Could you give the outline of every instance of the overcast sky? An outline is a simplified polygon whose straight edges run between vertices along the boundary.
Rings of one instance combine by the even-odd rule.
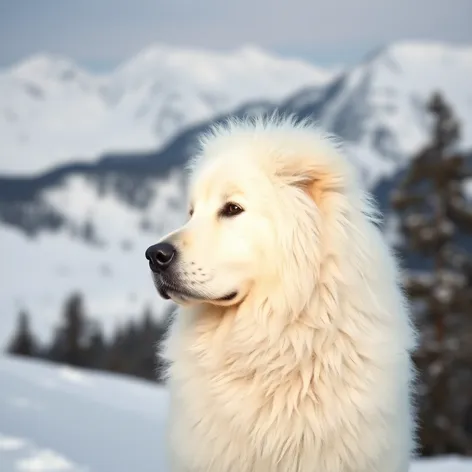
[[[152,43],[161,42],[173,45],[223,49],[234,48],[246,44],[255,44],[279,53],[306,58],[322,64],[350,63],[359,59],[369,51],[392,41],[402,39],[430,39],[472,44],[472,0],[48,0],[0,0],[0,65],[5,66],[36,52],[49,51],[66,55],[91,68],[108,68],[131,56]]]

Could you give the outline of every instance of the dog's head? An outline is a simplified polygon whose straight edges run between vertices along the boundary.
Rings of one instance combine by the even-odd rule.
[[[343,211],[348,208],[350,171],[332,143],[305,124],[295,125],[291,120],[279,121],[233,122],[216,128],[202,139],[201,151],[193,163],[189,191],[188,220],[184,226],[167,235],[146,251],[156,287],[161,295],[181,304],[208,303],[227,306],[237,304],[253,293],[262,298],[277,292],[284,295],[279,303],[288,303],[293,310],[301,308],[311,295],[320,272],[320,265],[326,249],[325,239],[330,237],[329,246],[334,247],[339,238],[345,236],[346,228],[337,225],[344,216]],[[328,225],[334,226],[341,232],[326,231]]]

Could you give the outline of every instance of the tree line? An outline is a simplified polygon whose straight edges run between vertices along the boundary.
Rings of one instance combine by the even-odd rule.
[[[149,380],[162,382],[163,367],[156,353],[160,343],[165,335],[171,313],[161,321],[157,321],[149,309],[145,309],[141,316],[136,319],[130,319],[126,324],[117,327],[112,335],[107,338],[98,322],[85,313],[83,296],[79,293],[73,293],[65,301],[60,322],[49,343],[40,343],[32,330],[29,314],[24,310],[19,313],[16,331],[6,349],[10,354],[40,358],[49,361],[79,367],[132,375]]]

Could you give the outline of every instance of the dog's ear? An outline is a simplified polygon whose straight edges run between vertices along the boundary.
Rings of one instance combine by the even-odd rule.
[[[286,184],[298,187],[304,191],[319,205],[323,199],[323,197],[333,193],[346,193],[347,188],[352,176],[349,168],[338,156],[328,155],[321,155],[319,158],[298,156],[291,156],[280,161],[277,172],[278,175]]]

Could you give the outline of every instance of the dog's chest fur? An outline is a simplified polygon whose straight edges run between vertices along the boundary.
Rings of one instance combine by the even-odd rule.
[[[303,318],[283,329],[274,327],[272,332],[256,318],[246,320],[243,314],[227,313],[222,317],[218,310],[205,312],[179,314],[167,343],[165,355],[172,363],[169,372],[169,386],[171,394],[170,446],[174,472],[351,472],[377,470],[379,457],[372,457],[373,451],[384,451],[388,455],[391,432],[385,429],[384,421],[393,421],[389,429],[395,429],[394,412],[385,411],[378,415],[382,406],[395,404],[390,382],[369,359],[368,352],[362,352],[355,339],[341,329],[318,330],[305,324]],[[392,468],[382,470],[403,470],[399,464],[406,458],[396,458]],[[372,388],[378,390],[379,406],[372,399]]]

